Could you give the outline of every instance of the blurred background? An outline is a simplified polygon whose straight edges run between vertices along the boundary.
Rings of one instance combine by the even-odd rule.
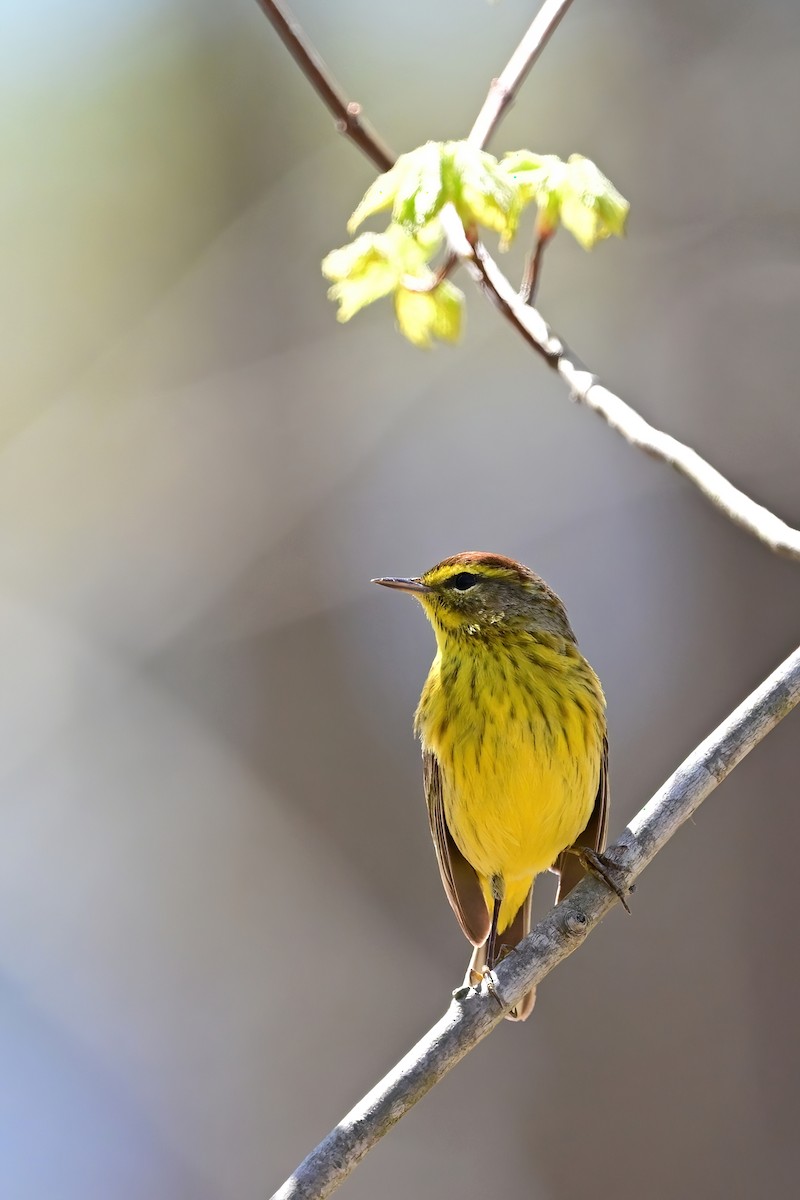
[[[469,954],[441,890],[427,827],[411,717],[434,643],[417,605],[369,586],[371,575],[415,573],[464,548],[505,552],[530,564],[560,592],[609,697],[614,835],[680,761],[798,642],[800,571],[733,527],[669,469],[643,457],[582,409],[464,279],[470,316],[464,345],[422,354],[397,336],[385,302],[340,328],[319,270],[373,172],[341,137],[252,0],[39,1],[5,6],[0,20],[4,351],[0,438],[0,1193],[9,1200],[242,1200],[265,1196],[444,1010]],[[614,1195],[620,1199],[788,1193],[796,1179],[799,965],[793,919],[800,823],[796,714],[757,749],[645,874],[629,919],[619,909],[541,989],[534,1019],[521,1028],[504,1023],[385,1139],[341,1191],[357,1198]],[[800,521],[798,328],[800,324],[800,10],[795,0],[604,0],[574,5],[491,146],[592,156],[633,204],[628,238],[586,255],[564,236],[548,251],[540,306],[585,362],[657,425],[689,442],[742,487],[795,525]],[[518,0],[406,0],[401,6],[297,0],[296,13],[343,84],[398,153],[430,138],[462,136],[537,6]]]

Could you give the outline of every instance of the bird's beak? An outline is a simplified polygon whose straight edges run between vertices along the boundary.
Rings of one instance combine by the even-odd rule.
[[[372,579],[371,582],[383,586],[412,593],[421,594],[426,594],[434,590],[417,578],[383,577]]]

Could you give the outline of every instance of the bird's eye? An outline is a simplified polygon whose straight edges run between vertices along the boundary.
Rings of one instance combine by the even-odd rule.
[[[461,591],[466,591],[477,583],[479,579],[478,575],[467,572],[461,572],[451,578],[447,582],[445,586]]]

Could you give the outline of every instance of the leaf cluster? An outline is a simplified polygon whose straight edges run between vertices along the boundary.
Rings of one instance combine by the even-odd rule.
[[[352,242],[326,255],[321,271],[333,283],[328,296],[339,304],[338,319],[345,322],[366,305],[391,293],[399,329],[414,345],[429,347],[435,339],[456,342],[462,329],[464,297],[460,290],[436,273],[430,264],[443,245],[439,217],[446,204],[452,204],[469,236],[477,237],[482,227],[498,234],[501,250],[507,249],[517,231],[522,212],[531,204],[536,205],[536,236],[551,237],[562,223],[587,251],[603,238],[623,233],[629,204],[590,160],[574,154],[566,162],[553,155],[537,155],[525,149],[508,154],[501,161],[467,141],[430,142],[398,158],[396,164],[372,183],[347,223],[352,235],[368,217],[391,209],[391,222],[382,233],[362,233]]]

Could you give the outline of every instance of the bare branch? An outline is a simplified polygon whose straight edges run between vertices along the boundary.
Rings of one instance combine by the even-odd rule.
[[[451,248],[459,257],[478,286],[503,315],[569,386],[572,398],[603,417],[609,425],[632,445],[670,465],[692,482],[708,500],[733,522],[746,530],[776,553],[800,561],[800,531],[788,525],[768,509],[754,501],[734,485],[690,447],[651,425],[618,396],[600,384],[592,373],[582,368],[562,340],[552,331],[538,311],[525,303],[480,242],[470,242],[452,206],[448,206],[441,217]]]
[[[389,170],[395,160],[393,153],[362,118],[360,103],[348,100],[315,48],[289,10],[280,0],[256,0],[307,79],[333,115],[339,132],[348,137],[370,160],[381,171]]]
[[[543,232],[537,229],[534,232],[534,246],[527,259],[519,293],[520,300],[524,303],[530,305],[534,304],[540,276],[542,261],[545,248],[554,235],[554,231]]]
[[[442,1018],[374,1089],[339,1123],[274,1195],[272,1200],[321,1200],[337,1188],[383,1135],[463,1057],[499,1023],[504,1014],[564,959],[573,953],[616,902],[613,892],[602,883],[589,877],[532,930],[531,934],[495,968],[494,995],[484,985],[480,992],[470,991],[464,999],[454,1000]],[[638,814],[607,853],[619,868],[621,882],[630,887],[647,865],[730,772],[800,700],[800,648],[774,672],[686,759]]]
[[[550,39],[573,0],[546,0],[501,73],[491,84],[487,97],[469,134],[469,141],[481,147],[485,147],[508,109],[512,104],[520,87]]]

